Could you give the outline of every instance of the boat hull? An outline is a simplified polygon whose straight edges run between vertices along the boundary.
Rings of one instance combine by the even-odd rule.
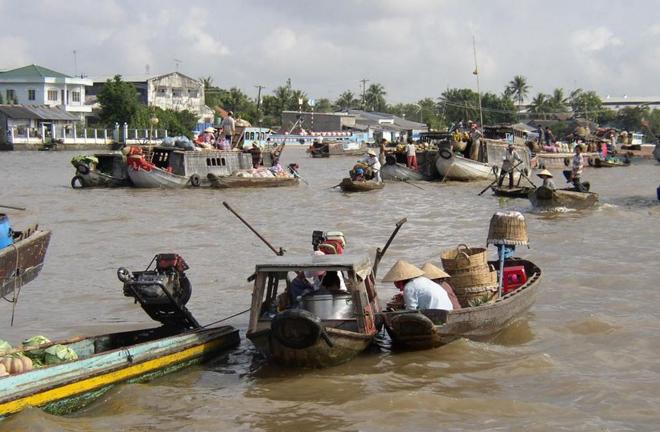
[[[526,284],[500,298],[496,302],[473,307],[464,308],[447,312],[445,323],[434,326],[430,333],[418,335],[401,335],[396,333],[386,320],[385,325],[393,343],[394,349],[413,350],[428,349],[444,345],[462,337],[477,340],[497,333],[501,331],[527,311],[534,304],[539,290],[542,271],[530,261],[515,259],[508,262],[513,265],[524,265],[527,272],[530,276]]]
[[[548,169],[556,169],[568,167],[571,163],[574,153],[566,152],[560,153],[536,153],[537,167]],[[588,161],[593,160],[598,157],[598,153],[586,153],[582,153],[583,158]]]
[[[282,366],[291,367],[319,368],[336,366],[351,360],[365,350],[373,340],[376,334],[363,334],[327,327],[325,331],[332,342],[333,346],[329,345],[325,340],[321,339],[309,347],[298,349],[287,347],[280,343],[276,338],[272,337],[270,329],[246,334],[259,351],[263,355],[269,360]]]
[[[384,180],[407,181],[422,181],[427,179],[424,175],[401,164],[397,163],[393,164],[385,164],[381,169],[381,175]]]
[[[297,186],[299,183],[299,179],[294,177],[240,177],[236,176],[222,177],[215,176],[214,174],[209,174],[208,179],[212,187],[217,188],[263,188],[278,187]]]
[[[544,187],[540,187],[529,193],[528,197],[534,207],[541,208],[568,208],[581,209],[590,207],[596,204],[598,200],[598,194],[591,192],[582,193],[571,190],[551,190]]]
[[[22,240],[18,241],[12,245],[0,250],[0,296],[4,297],[12,293],[19,288],[36,278],[42,269],[45,256],[49,243],[51,235],[51,231],[36,231]]]
[[[20,411],[29,406],[43,407],[48,412],[58,414],[66,414],[82,407],[109,389],[113,385],[124,382],[141,382],[205,360],[222,350],[234,347],[239,344],[238,330],[228,326],[187,332],[154,339],[143,343],[131,344],[74,361],[37,369],[24,373],[3,378],[0,382],[0,417]],[[130,340],[132,336],[145,332],[161,330],[163,328],[129,332],[61,342],[68,345],[78,344],[92,350],[100,343],[117,338]]]
[[[91,171],[85,175],[79,172],[72,178],[71,183],[73,188],[81,187],[84,188],[94,188],[117,187],[126,187],[132,185],[128,177],[124,178],[114,177],[110,175],[95,171]]]
[[[593,167],[598,168],[624,167],[630,166],[630,162],[621,161],[605,160],[598,158],[597,158],[593,160]]]
[[[530,192],[532,192],[535,188],[527,187],[515,187],[511,188],[505,187],[492,186],[493,194],[496,196],[512,198],[527,198]]]
[[[370,180],[368,181],[353,181],[349,178],[344,178],[339,185],[342,191],[347,192],[364,192],[373,190],[384,189],[384,183]]]
[[[189,182],[189,179],[183,176],[173,174],[159,168],[153,168],[148,171],[141,168],[129,168],[128,173],[130,179],[133,185],[138,188],[182,188],[187,186]]]
[[[486,180],[495,178],[495,174],[493,168],[488,164],[472,160],[456,155],[445,149],[439,152],[439,156],[436,160],[436,167],[441,177],[448,180],[465,181]]]

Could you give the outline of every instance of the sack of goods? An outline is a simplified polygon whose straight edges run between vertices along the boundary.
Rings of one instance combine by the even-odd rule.
[[[487,257],[487,252],[485,248],[471,248],[463,243],[456,248],[442,252],[441,258],[445,271],[450,274],[452,286],[459,301],[463,307],[473,307],[495,301],[498,289],[497,274],[493,267],[488,264]]]

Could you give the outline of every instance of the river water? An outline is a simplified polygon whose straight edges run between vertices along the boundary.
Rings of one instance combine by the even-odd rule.
[[[2,337],[17,345],[23,338],[41,333],[52,339],[111,332],[154,325],[141,309],[123,296],[116,268],[142,269],[156,253],[176,251],[187,260],[194,293],[188,307],[203,324],[249,308],[251,287],[246,281],[256,262],[273,254],[220,204],[226,200],[286,254],[310,253],[312,230],[342,230],[348,238],[348,251],[373,256],[376,248],[383,245],[398,219],[408,218],[381,264],[381,275],[400,257],[420,265],[429,259],[438,264],[440,252],[461,243],[485,245],[490,216],[499,209],[518,209],[526,215],[531,245],[518,253],[542,266],[544,273],[540,295],[531,311],[503,332],[483,342],[461,340],[435,350],[394,354],[381,346],[345,365],[322,370],[288,370],[266,365],[244,338],[240,347],[210,363],[166,376],[146,384],[121,385],[75,415],[57,417],[32,408],[0,422],[0,431],[141,431],[292,430],[375,431],[422,430],[639,431],[660,429],[660,266],[660,208],[654,195],[660,181],[660,166],[653,161],[635,161],[630,168],[586,169],[585,178],[602,197],[596,209],[535,214],[526,200],[500,200],[487,194],[476,196],[486,183],[418,183],[425,191],[404,183],[388,183],[383,191],[348,195],[334,188],[355,158],[309,159],[301,149],[286,149],[284,162],[297,161],[308,185],[268,190],[73,190],[68,185],[74,169],[69,163],[74,152],[0,152],[0,203],[27,207],[29,211],[9,213],[15,229],[36,222],[54,232],[42,274],[22,290],[13,328],[9,326],[11,305],[0,305]],[[249,317],[245,314],[227,321],[244,331]],[[387,300],[395,290],[393,286],[380,283],[380,299]]]

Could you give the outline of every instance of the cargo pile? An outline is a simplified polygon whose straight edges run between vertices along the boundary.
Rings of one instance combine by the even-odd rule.
[[[477,306],[495,301],[498,288],[497,273],[488,263],[486,248],[471,248],[464,244],[460,244],[454,249],[445,251],[440,255],[444,269],[451,277],[451,282],[457,297],[462,307],[472,307]]]

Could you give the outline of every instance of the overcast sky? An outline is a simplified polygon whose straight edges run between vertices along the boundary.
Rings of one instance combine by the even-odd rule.
[[[151,75],[175,71],[179,60],[179,71],[195,78],[211,75],[216,85],[225,88],[236,86],[255,98],[255,84],[265,85],[267,94],[290,77],[295,88],[303,89],[310,97],[334,99],[347,89],[359,94],[363,77],[386,88],[388,102],[410,102],[425,97],[438,97],[446,87],[469,87],[476,90],[472,37],[476,38],[477,58],[481,90],[500,93],[514,75],[524,75],[532,87],[530,96],[562,87],[567,92],[578,87],[596,91],[602,96],[660,96],[660,1],[648,0],[605,1],[423,0],[236,0],[232,1],[190,0],[0,0],[0,71],[35,63],[68,74],[83,73],[89,76],[143,75],[148,67]]]

